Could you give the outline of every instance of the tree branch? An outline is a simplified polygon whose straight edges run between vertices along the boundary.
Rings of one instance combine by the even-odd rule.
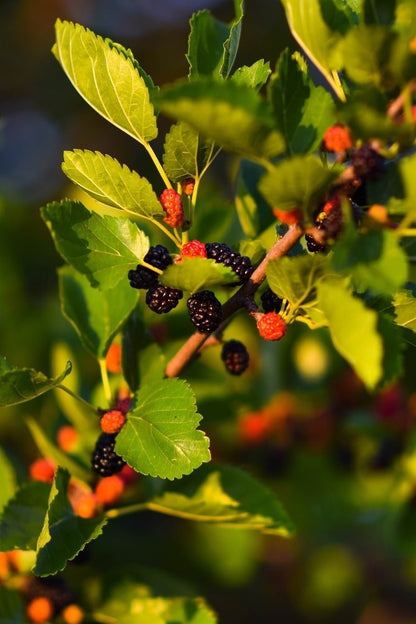
[[[286,255],[303,234],[302,228],[297,225],[292,225],[285,235],[278,239],[268,252],[262,261],[254,271],[251,277],[230,299],[226,301],[222,307],[222,323],[215,333],[216,334],[220,333],[230,317],[239,309],[245,307],[245,302],[248,298],[252,298],[257,289],[264,280],[266,276],[266,269],[269,261]],[[196,331],[183,345],[167,365],[165,373],[167,377],[173,377],[178,376],[185,367],[193,358],[208,338],[210,334],[202,334]]]

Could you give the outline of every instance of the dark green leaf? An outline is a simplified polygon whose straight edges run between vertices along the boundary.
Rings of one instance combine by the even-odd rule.
[[[408,271],[406,254],[403,250],[395,233],[390,231],[376,231],[360,234],[352,229],[334,246],[334,254],[332,258],[332,264],[335,270],[351,275],[355,288],[360,292],[371,291],[376,294],[393,294],[403,286],[407,278]]]
[[[122,365],[124,377],[132,392],[135,392],[139,386],[140,381],[139,362],[138,355],[143,348],[147,345],[148,339],[146,333],[146,328],[141,317],[140,318],[137,309],[128,319],[123,329],[122,340]]]
[[[0,518],[0,551],[7,551],[15,549],[28,550],[36,550],[36,545],[38,537],[43,525],[47,508],[50,489],[50,485],[43,482],[33,481],[23,485],[5,507]]]
[[[254,238],[276,221],[270,207],[258,191],[258,183],[265,170],[258,165],[245,159],[242,159],[237,177],[235,203],[239,220],[242,228],[247,237]]]
[[[103,203],[129,213],[136,217],[150,218],[165,215],[163,209],[149,181],[108,155],[104,155],[99,152],[93,152],[86,150],[64,151],[64,161],[62,165],[62,169],[69,179],[87,192],[90,196]]]
[[[48,378],[43,373],[30,368],[19,368],[8,363],[5,358],[0,358],[0,407],[22,403],[33,399],[52,389],[60,384],[71,371],[71,363],[67,362],[66,368],[62,374],[54,378]]]
[[[404,344],[402,331],[394,323],[391,319],[384,315],[380,315],[377,328],[383,340],[383,349],[384,353],[383,360],[383,375],[380,386],[385,386],[392,383],[403,373],[403,358]]]
[[[206,162],[209,145],[200,139],[198,132],[185,122],[180,122],[171,126],[170,130],[165,139],[163,161],[165,170],[168,176],[174,183],[188,177],[197,178]]]
[[[68,560],[72,559],[91,541],[101,535],[103,528],[107,522],[106,516],[101,515],[86,519],[75,515],[68,499],[67,492],[70,475],[66,470],[58,467],[50,493],[47,513],[37,543],[36,563],[32,571],[37,575],[44,576],[56,573],[64,568]]]
[[[210,259],[197,257],[195,258],[183,258],[180,263],[170,265],[159,278],[160,283],[164,284],[173,288],[187,291],[193,293],[199,290],[208,289],[217,286],[234,284],[238,283],[239,279],[231,268],[225,266]]]
[[[56,25],[56,42],[52,50],[73,85],[84,99],[100,114],[109,121],[142,143],[154,139],[157,135],[156,117],[150,99],[146,80],[138,72],[131,53],[126,54],[126,50],[105,40],[78,24],[57,20]]]
[[[16,591],[0,586],[0,624],[25,624],[26,621],[23,602],[21,595]]]
[[[249,66],[243,66],[237,69],[230,79],[237,84],[241,85],[245,85],[257,90],[259,90],[267,81],[271,72],[269,62],[265,62],[262,58]]]
[[[191,472],[205,462],[211,460],[208,448],[209,441],[202,431],[196,429],[202,417],[196,413],[195,398],[191,389],[184,381],[177,379],[165,379],[141,387],[135,395],[133,408],[123,428],[117,436],[116,451],[138,472],[147,475],[170,479],[179,478]]]
[[[395,0],[396,6],[396,10],[395,29],[399,31],[407,40],[409,40],[416,35],[416,14],[414,8],[414,0]]]
[[[395,18],[396,4],[396,0],[363,0],[363,13],[364,21],[366,24],[370,24],[393,25]]]
[[[217,523],[238,528],[249,528],[276,535],[288,536],[294,531],[291,523],[274,493],[246,472],[231,466],[210,465],[202,467],[190,476],[181,480],[179,484],[170,484],[162,495],[158,496],[145,503],[148,508],[158,512],[198,521]]]
[[[143,259],[149,248],[149,241],[146,235],[133,223],[126,219],[120,219],[108,216],[103,217],[89,212],[81,203],[68,200],[51,203],[41,209],[41,214],[52,234],[57,250],[66,261],[88,277],[92,285],[107,289],[114,287],[123,279],[127,279],[128,270],[136,267],[138,261]]]
[[[158,104],[161,110],[170,116],[188,123],[202,134],[226,149],[249,156],[261,156],[269,158],[277,155],[284,150],[284,142],[279,132],[275,130],[272,114],[267,105],[254,90],[246,86],[241,86],[231,82],[218,82],[208,79],[201,79],[197,82],[186,83],[182,82],[162,90]]]
[[[224,44],[230,34],[230,29],[228,25],[214,18],[208,10],[202,10],[192,16],[190,23],[190,33],[188,43],[188,49],[187,58],[190,66],[189,77],[194,79],[200,76],[215,76],[220,77],[223,63],[224,48]]]
[[[374,389],[383,377],[383,341],[377,330],[378,316],[374,311],[367,308],[361,300],[353,296],[342,279],[327,278],[318,284],[318,295],[319,305],[327,319],[332,340],[335,347],[339,352],[351,365],[369,389]]]
[[[290,54],[287,48],[279,58],[275,72],[270,83],[269,94],[273,107],[277,126],[285,138],[289,153],[303,153],[315,150],[319,145],[325,130],[335,122],[334,103],[330,93],[322,87],[316,87],[308,75],[306,63],[299,53]]]
[[[114,288],[106,290],[99,290],[91,286],[87,278],[72,267],[66,266],[59,269],[59,286],[62,312],[71,323],[77,332],[84,347],[97,359],[104,358],[113,339],[137,304],[138,300],[138,292],[131,287],[127,279],[119,284]]]
[[[308,218],[310,220],[316,202],[320,199],[340,172],[336,168],[330,169],[324,166],[316,156],[294,156],[280,161],[273,169],[268,171],[260,180],[259,189],[270,205],[281,210],[290,210],[296,207],[301,207]]]
[[[414,174],[416,163],[416,154],[413,154],[400,160],[399,168],[408,205],[412,207],[412,212],[416,212],[416,178]]]
[[[320,4],[323,18],[331,30],[344,34],[353,26],[358,23],[361,15],[361,5],[360,0],[320,0]]]

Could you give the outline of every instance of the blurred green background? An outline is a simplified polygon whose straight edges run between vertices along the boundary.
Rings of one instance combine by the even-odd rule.
[[[324,331],[312,333],[300,326],[293,329],[282,345],[263,344],[254,337],[249,320],[238,317],[228,329],[229,335],[247,342],[253,359],[249,372],[241,379],[225,379],[217,349],[208,350],[188,374],[198,398],[205,431],[212,437],[214,458],[245,467],[277,492],[299,531],[291,541],[145,514],[117,520],[108,526],[103,537],[89,547],[85,560],[70,565],[65,574],[90,601],[100,582],[97,570],[122,574],[137,565],[155,567],[187,583],[207,598],[225,624],[273,623],[406,624],[416,623],[416,505],[414,494],[416,467],[413,424],[416,413],[413,348],[406,352],[408,375],[377,397],[371,397],[333,350]],[[99,380],[98,365],[82,351],[73,330],[60,313],[55,269],[62,263],[38,211],[41,205],[74,193],[60,170],[63,149],[84,148],[108,153],[152,179],[153,171],[142,149],[92,111],[71,86],[50,51],[54,38],[54,23],[57,18],[74,20],[133,49],[135,56],[159,86],[187,74],[186,53],[189,19],[194,9],[211,8],[215,16],[227,22],[233,18],[233,2],[180,0],[2,0],[0,7],[0,350],[15,365],[51,372],[51,354],[57,342],[65,342],[72,348],[83,394],[90,396]],[[238,60],[239,66],[263,58],[274,64],[284,46],[294,47],[278,0],[248,0]],[[28,463],[39,454],[24,424],[24,417],[31,414],[52,433],[65,419],[50,395],[0,414],[0,440],[26,479]],[[206,184],[205,223],[210,219],[209,205],[231,201],[233,189],[228,160],[220,159]],[[155,336],[162,341],[166,335],[182,340],[191,331],[180,310],[163,323],[149,316]],[[210,224],[212,236],[227,235],[231,241],[239,239],[239,227],[227,212],[223,223]],[[162,121],[156,149],[160,154],[168,121]]]

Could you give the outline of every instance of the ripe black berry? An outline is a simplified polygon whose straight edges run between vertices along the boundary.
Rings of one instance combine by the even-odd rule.
[[[96,472],[102,476],[110,476],[120,471],[126,463],[123,459],[114,452],[116,434],[102,433],[98,438],[92,457],[92,467]]]
[[[157,286],[158,274],[147,267],[139,264],[135,270],[130,270],[128,274],[128,278],[132,287],[139,289],[146,289]],[[144,257],[144,261],[161,270],[163,270],[172,263],[172,259],[167,248],[161,245],[159,245],[150,247],[147,253]]]
[[[231,340],[223,344],[221,357],[224,362],[226,370],[233,375],[241,375],[247,368],[249,364],[249,354],[244,344],[237,340]]]
[[[378,152],[368,145],[364,145],[354,151],[351,158],[351,162],[353,166],[356,177],[366,180],[377,179],[383,173],[384,165],[384,158]]]
[[[191,321],[200,333],[210,333],[217,329],[221,321],[222,315],[221,304],[212,292],[207,290],[203,290],[190,296],[187,302],[188,309]]]
[[[215,242],[216,243],[208,243],[205,245],[208,258],[214,259],[216,263],[221,263],[230,268],[235,272],[240,279],[239,282],[242,283],[248,280],[254,270],[254,269],[248,256],[242,256],[239,252],[233,251],[227,244]]]
[[[277,296],[269,287],[262,293],[261,298],[262,305],[264,312],[280,312],[283,303],[282,299]]]
[[[179,301],[183,297],[183,293],[181,290],[162,285],[158,285],[149,289],[146,294],[146,303],[151,310],[158,314],[167,313],[178,305]]]
[[[305,238],[307,245],[308,250],[315,253],[319,252],[323,252],[326,250],[326,246],[319,243],[314,239],[312,235],[306,234],[305,233]]]

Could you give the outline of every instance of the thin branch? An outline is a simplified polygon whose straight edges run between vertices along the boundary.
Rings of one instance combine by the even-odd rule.
[[[252,297],[266,277],[266,269],[269,261],[275,259],[285,256],[300,238],[304,231],[297,225],[292,225],[285,235],[278,239],[268,252],[262,261],[254,271],[251,277],[231,298],[226,301],[222,307],[222,322],[215,334],[221,333],[231,316],[239,309],[245,307],[245,303],[248,298]],[[186,366],[194,357],[202,346],[209,339],[209,334],[203,334],[199,332],[195,332],[182,346],[168,364],[165,373],[167,377],[174,377],[179,375]]]

